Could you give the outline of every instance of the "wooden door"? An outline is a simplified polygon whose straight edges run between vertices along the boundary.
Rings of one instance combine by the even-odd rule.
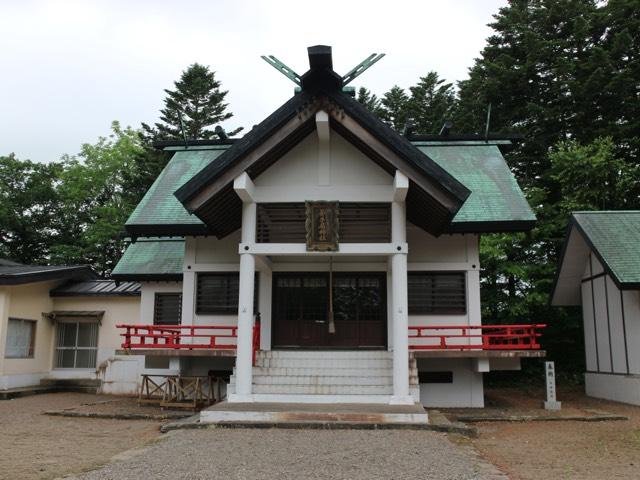
[[[333,273],[334,333],[330,333],[329,322],[329,273],[273,273],[273,295],[272,322],[273,326],[272,347],[277,348],[384,348],[386,344],[386,273],[357,273]]]

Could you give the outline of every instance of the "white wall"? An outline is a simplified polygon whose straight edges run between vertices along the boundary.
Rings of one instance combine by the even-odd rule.
[[[640,374],[640,357],[637,346],[640,345],[640,309],[639,292],[635,290],[621,291],[610,276],[604,272],[603,267],[592,252],[585,267],[582,279],[582,306],[585,341],[586,372],[599,373],[628,374]]]
[[[479,236],[471,234],[463,235],[443,235],[437,238],[410,224],[407,229],[407,239],[409,244],[408,265],[408,271],[453,271],[464,272],[466,276],[467,302],[467,313],[459,315],[409,315],[409,326],[438,325],[481,325],[480,285],[479,274],[480,270],[479,255]],[[410,342],[416,344],[435,344],[438,340],[419,340],[415,339]],[[446,333],[460,333],[460,331],[454,330]],[[479,343],[479,339],[471,342]]]
[[[453,372],[453,383],[420,383],[420,401],[426,407],[471,408],[484,408],[483,378],[481,373],[473,371],[471,359],[418,359],[418,371],[444,372],[449,371]]]
[[[49,294],[49,290],[60,284],[60,281],[48,281],[14,286],[0,287],[0,352],[2,369],[0,373],[0,389],[17,388],[36,384],[51,370],[52,360],[52,350],[54,338],[54,325],[50,320],[43,318],[42,314],[53,310],[53,304]],[[8,317],[32,320],[36,322],[34,354],[32,358],[5,358],[5,352]]]
[[[640,405],[640,377],[632,375],[622,375],[591,373],[585,373],[585,390],[586,394],[593,397],[616,401],[636,405]]]

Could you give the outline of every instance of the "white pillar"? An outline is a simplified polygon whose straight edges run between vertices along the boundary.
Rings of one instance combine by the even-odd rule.
[[[408,340],[408,304],[406,226],[406,209],[403,197],[402,201],[393,201],[392,206],[392,243],[396,246],[398,253],[394,253],[391,259],[392,281],[393,329],[393,395],[390,401],[391,404],[413,404],[414,401],[409,392],[409,363]]]
[[[243,202],[240,262],[239,289],[238,323],[235,380],[235,394],[229,396],[229,402],[252,402],[252,374],[253,332],[254,318],[253,305],[255,281],[255,259],[248,245],[255,243],[256,216],[257,209],[255,202]]]

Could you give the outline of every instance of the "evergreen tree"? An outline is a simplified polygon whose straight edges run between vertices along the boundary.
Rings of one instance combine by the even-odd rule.
[[[147,135],[151,135],[156,139],[183,139],[182,134],[179,111],[182,115],[187,139],[212,139],[215,134],[213,127],[222,122],[231,118],[233,114],[227,111],[228,104],[224,102],[228,91],[221,90],[221,83],[215,79],[215,72],[211,71],[209,67],[194,63],[185,70],[178,81],[174,82],[175,90],[165,90],[167,96],[164,101],[165,106],[161,111],[160,122],[156,123],[154,129],[143,124],[143,129]],[[232,131],[229,135],[237,134],[241,128]]]
[[[429,134],[437,134],[440,130],[445,120],[449,120],[456,106],[456,95],[452,84],[440,79],[436,72],[432,71],[425,76],[420,78],[417,84],[409,88],[411,95],[407,103],[407,110],[411,120],[413,129],[416,133]]]
[[[409,97],[403,89],[396,85],[383,95],[381,102],[381,108],[378,114],[379,114],[380,118],[396,130],[400,132],[406,127],[410,119],[410,114],[408,108]]]
[[[381,102],[379,98],[369,90],[364,87],[359,88],[357,93],[356,100],[364,106],[370,111],[374,113],[379,116],[382,112],[381,107]]]

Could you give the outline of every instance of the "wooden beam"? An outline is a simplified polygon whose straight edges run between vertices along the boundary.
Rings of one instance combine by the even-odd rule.
[[[239,254],[251,253],[255,255],[282,256],[357,256],[378,255],[385,256],[400,253],[407,253],[408,249],[407,244],[403,242],[396,243],[355,243],[341,244],[338,251],[308,251],[305,243],[240,243],[239,248]]]
[[[244,203],[248,203],[255,202],[255,186],[253,182],[249,176],[246,172],[242,172],[239,176],[235,178],[234,182],[233,187],[235,191],[243,202]]]

